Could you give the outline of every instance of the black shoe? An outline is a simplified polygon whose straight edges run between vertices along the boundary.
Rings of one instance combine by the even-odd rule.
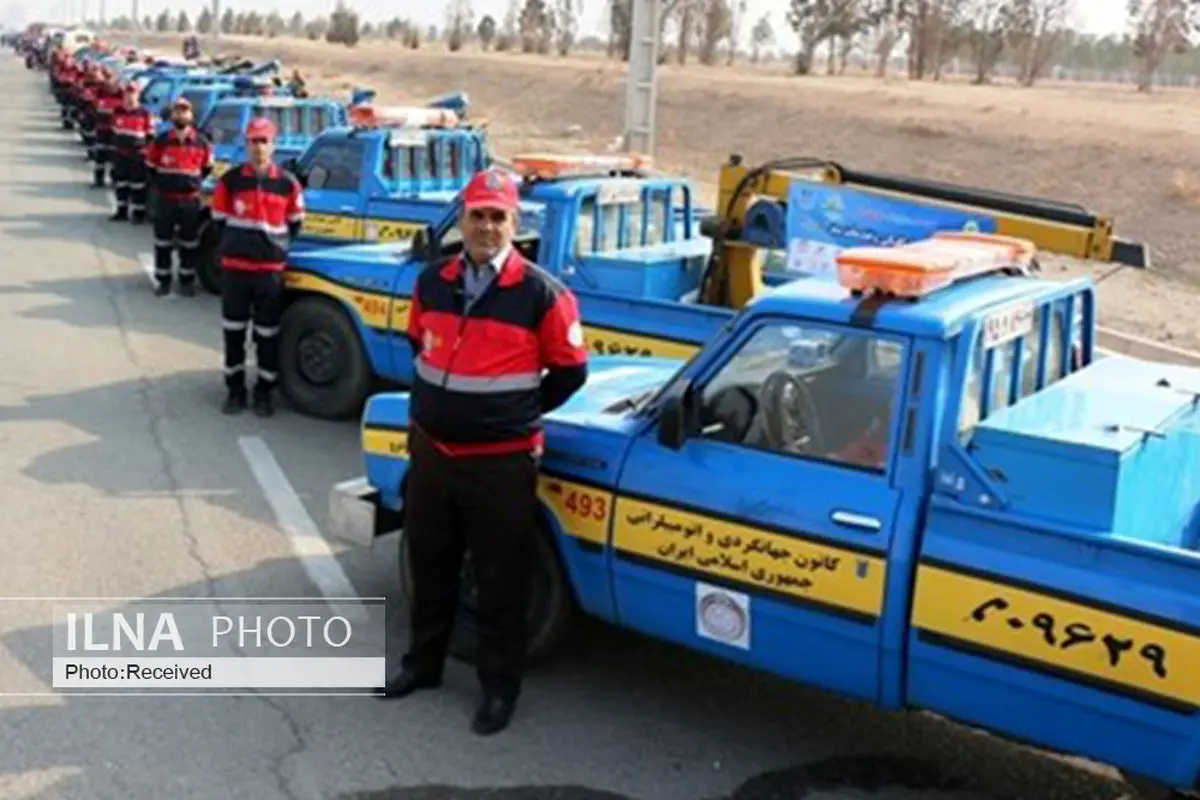
[[[155,289],[154,293],[156,297],[162,297],[166,296],[170,294],[170,284],[158,284]]]
[[[127,221],[129,218],[128,212],[124,209],[120,209],[115,212],[109,219],[112,221]]]
[[[273,405],[270,397],[266,395],[255,395],[252,405],[253,413],[257,416],[264,418],[272,416],[274,412]]]
[[[388,678],[384,686],[376,690],[376,695],[382,699],[398,699],[403,698],[419,690],[426,689],[434,689],[440,687],[441,683],[440,677],[432,678],[424,676],[407,669],[402,669]]]
[[[502,731],[508,727],[516,706],[516,701],[499,695],[491,694],[485,694],[478,706],[472,725],[472,731],[476,734],[482,736],[491,735]]]
[[[196,292],[193,284],[189,283],[181,283],[179,288],[180,290],[180,294],[185,297],[194,297]]]
[[[234,415],[239,414],[245,410],[247,404],[245,394],[231,393],[226,398],[222,406],[222,413],[229,415]]]

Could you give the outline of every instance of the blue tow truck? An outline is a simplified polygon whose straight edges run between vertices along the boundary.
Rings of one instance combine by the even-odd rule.
[[[377,109],[369,105],[350,106],[347,124],[320,132],[298,158],[281,160],[281,165],[297,176],[304,187],[306,214],[303,230],[292,246],[292,258],[299,258],[308,251],[366,242],[402,242],[441,218],[472,174],[491,163],[485,125],[462,120],[458,95],[446,95],[423,107]],[[219,272],[210,256],[201,257],[200,282],[209,292],[220,292]],[[202,245],[205,253],[212,253],[211,242]]]
[[[849,248],[838,255],[838,279],[798,278],[752,300],[689,360],[596,356],[585,388],[546,418],[539,533],[530,615],[531,657],[547,655],[583,614],[730,661],[893,709],[927,710],[1004,737],[1114,765],[1148,798],[1200,789],[1200,369],[1095,354],[1096,294],[1091,279],[1053,282],[1030,275],[1027,258],[968,259],[963,249],[1008,246],[1012,239],[984,234],[887,248]],[[332,535],[364,546],[404,527],[410,395],[390,391],[371,397],[361,419],[365,474],[331,491]],[[453,651],[470,660],[475,638],[468,568]],[[407,593],[410,567],[403,538],[400,578]]]
[[[789,281],[787,269],[769,266],[768,255],[786,264],[788,213],[806,212],[792,225],[810,238],[833,230],[837,242],[903,241],[939,230],[972,230],[1025,236],[1049,250],[1103,260],[1146,260],[1139,247],[1112,237],[1112,220],[1060,203],[857,172],[819,161],[820,175],[797,174],[798,162],[775,162],[751,169],[735,159],[721,169],[718,215],[700,220],[694,187],[682,178],[653,175],[638,158],[612,155],[533,156],[516,157],[509,167],[524,177],[525,220],[517,237],[518,248],[573,290],[579,299],[589,348],[597,354],[687,357],[709,340],[748,299]],[[411,287],[420,268],[461,248],[456,229],[458,200],[412,244],[378,244],[303,252],[290,257],[287,275],[289,290],[281,337],[281,386],[293,407],[308,415],[335,419],[356,414],[371,391],[382,383],[408,385],[412,376],[411,352],[403,336]]]

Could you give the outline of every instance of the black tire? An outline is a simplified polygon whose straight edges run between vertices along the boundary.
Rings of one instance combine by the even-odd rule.
[[[549,532],[543,524],[539,523],[534,551],[533,587],[529,598],[527,663],[532,666],[545,661],[561,646],[572,627],[576,608],[570,586]],[[459,599],[459,611],[448,649],[451,656],[472,665],[477,662],[478,642],[478,628],[472,599],[474,591],[468,553],[464,566]],[[412,569],[407,536],[401,540],[399,573],[401,589],[406,603],[410,605],[412,600]]]
[[[290,404],[303,414],[324,419],[343,419],[358,415],[371,389],[374,377],[359,334],[345,311],[334,301],[319,297],[307,296],[297,300],[285,310],[281,323],[280,340],[280,385]]]

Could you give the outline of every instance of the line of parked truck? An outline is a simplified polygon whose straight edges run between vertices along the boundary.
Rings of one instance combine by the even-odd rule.
[[[1200,789],[1200,369],[1100,354],[1096,346],[1096,293],[1092,280],[1052,281],[1037,275],[1039,251],[1148,267],[1146,246],[1115,235],[1113,219],[1076,204],[848,168],[825,159],[785,158],[751,166],[735,155],[720,168],[715,208],[704,207],[693,184],[626,155],[520,155],[501,161],[457,94],[420,108],[382,109],[362,95],[343,105],[325,99],[220,95],[226,84],[165,67],[148,82],[142,101],[155,108],[185,91],[218,93],[203,121],[232,162],[248,115],[267,113],[293,138],[279,157],[303,182],[311,218],[287,269],[288,303],[282,325],[281,385],[294,408],[317,418],[360,417],[365,474],[330,491],[332,535],[364,546],[403,529],[412,356],[404,334],[414,278],[429,263],[458,251],[458,191],[477,168],[500,163],[523,177],[523,205],[516,246],[577,293],[593,360],[585,389],[546,419],[537,571],[530,613],[531,655],[546,657],[585,614],[715,656],[892,708],[929,710],[1001,736],[1115,765],[1146,798]],[[470,659],[474,637],[469,569],[453,650]],[[204,285],[220,291],[215,269]]]

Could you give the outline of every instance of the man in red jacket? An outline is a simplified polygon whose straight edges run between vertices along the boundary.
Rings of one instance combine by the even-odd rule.
[[[304,215],[303,192],[295,178],[272,162],[276,129],[269,119],[259,117],[251,121],[245,130],[250,161],[223,174],[215,188],[211,205],[212,219],[218,227],[222,277],[222,306],[225,352],[225,381],[228,394],[222,410],[230,415],[242,412],[247,404],[245,368],[245,342],[248,328],[252,319],[257,357],[257,380],[254,388],[253,411],[263,417],[273,414],[271,395],[277,384],[279,355],[278,339],[284,284],[282,279],[291,242],[301,229]]]
[[[478,675],[483,692],[472,727],[480,736],[495,733],[508,726],[520,691],[527,645],[526,616],[534,539],[538,534],[536,489],[542,441],[540,416],[564,404],[586,381],[587,352],[576,300],[568,289],[523,256],[512,245],[519,218],[519,192],[514,178],[499,169],[475,174],[464,191],[462,219],[464,253],[424,268],[414,287],[407,331],[415,356],[410,419],[411,466],[407,482],[405,545],[409,548],[414,582],[411,612],[412,641],[399,673],[390,677],[380,694],[392,698],[439,685],[457,606],[459,581],[465,549],[470,549],[478,593],[479,644]]]
[[[148,144],[154,133],[154,117],[149,110],[140,106],[136,87],[130,86],[125,89],[123,105],[114,113],[112,127],[112,174],[117,210],[111,219],[117,221],[130,219],[131,207],[133,223],[142,223],[146,214],[147,174],[144,156]]]

